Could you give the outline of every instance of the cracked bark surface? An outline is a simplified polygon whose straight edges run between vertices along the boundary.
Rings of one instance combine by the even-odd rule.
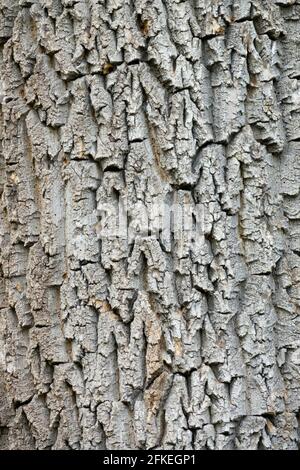
[[[300,10],[300,0],[0,0],[0,242],[0,448],[11,449],[299,449],[300,365]],[[156,198],[201,208],[204,215],[204,235],[197,244],[159,233],[158,237],[144,233],[140,207],[147,211]],[[109,232],[111,218],[103,219],[99,211],[107,204],[114,208],[126,196],[131,228],[140,223],[141,234],[128,239],[101,236],[104,223]]]

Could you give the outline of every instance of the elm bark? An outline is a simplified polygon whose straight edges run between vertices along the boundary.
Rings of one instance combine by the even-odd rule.
[[[0,448],[11,449],[299,449],[300,364],[300,0],[0,0],[0,8],[0,356]],[[204,234],[196,245],[161,232],[156,235],[145,233],[141,213],[157,200],[201,210]],[[103,224],[111,231],[111,218],[102,218],[103,207],[116,208],[126,198],[133,237],[102,237]],[[134,232],[140,222],[141,233]]]

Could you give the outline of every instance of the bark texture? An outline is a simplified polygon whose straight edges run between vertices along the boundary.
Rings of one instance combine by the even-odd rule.
[[[1,242],[0,311],[0,446],[4,449],[299,449],[300,371],[300,106],[300,0],[0,0],[1,127],[0,168],[0,238]],[[197,244],[176,237],[144,233],[141,212],[157,199],[203,209],[204,235]],[[102,236],[103,224],[109,232],[111,218],[102,218],[101,209],[108,204],[113,208],[126,196],[128,203],[129,224],[142,232],[130,239]]]

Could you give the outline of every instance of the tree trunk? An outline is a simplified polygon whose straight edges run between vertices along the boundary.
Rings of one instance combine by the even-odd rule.
[[[9,449],[297,449],[299,445],[300,373],[300,118],[300,0],[0,0],[1,113],[0,192],[1,279],[0,284],[0,448]]]

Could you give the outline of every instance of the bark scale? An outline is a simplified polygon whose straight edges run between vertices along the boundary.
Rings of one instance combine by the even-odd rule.
[[[295,449],[299,448],[300,371],[300,118],[300,2],[296,0],[0,0],[0,197],[0,448],[9,449]],[[105,207],[114,211],[126,200],[126,236],[113,234],[115,217],[103,214]],[[168,230],[148,230],[157,227],[157,202],[177,209]],[[192,226],[176,237],[176,226],[186,207],[192,212]]]

